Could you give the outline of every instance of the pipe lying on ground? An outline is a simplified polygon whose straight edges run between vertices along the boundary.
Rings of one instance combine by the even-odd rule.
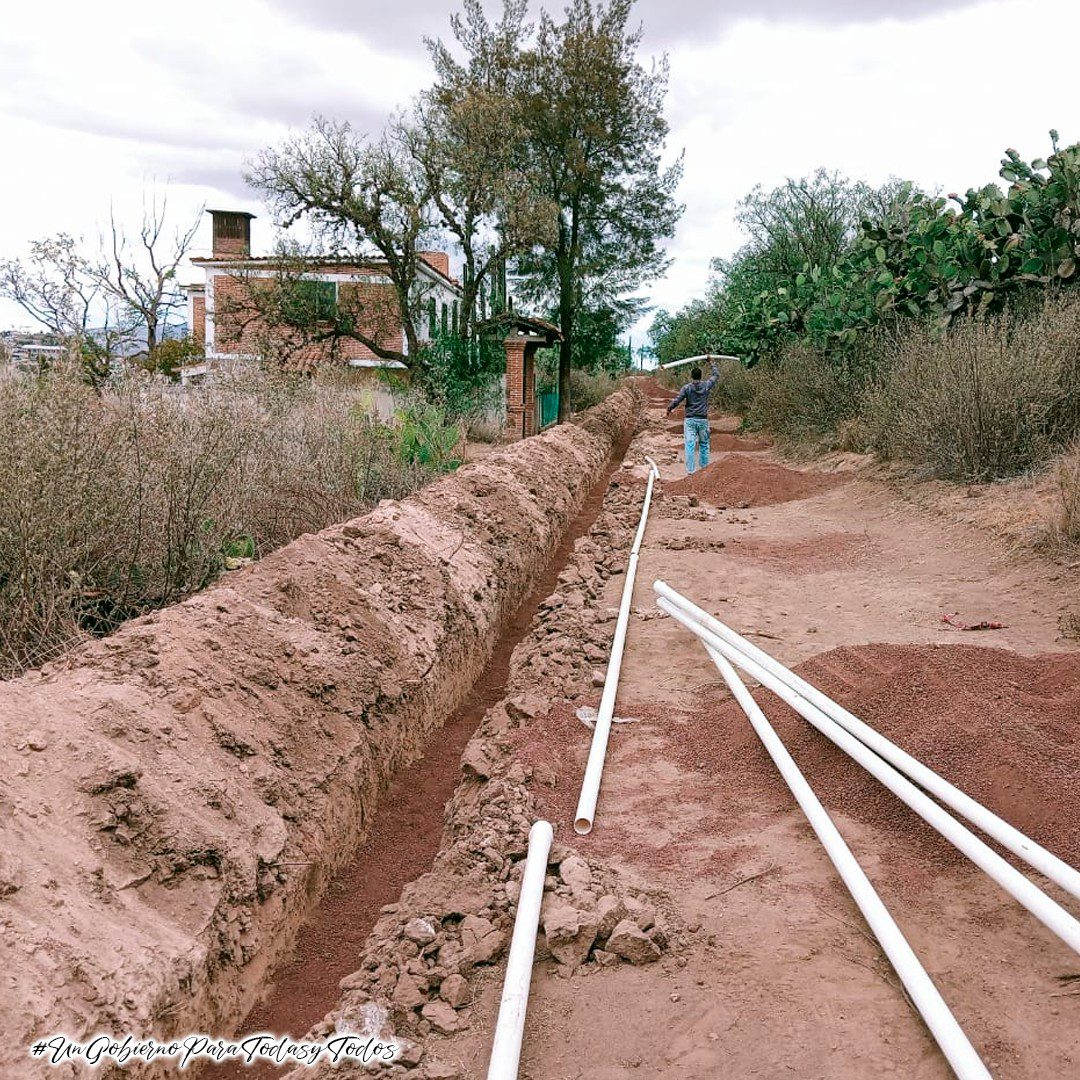
[[[839,832],[780,738],[731,665],[721,654],[706,644],[706,650],[741,707],[821,842],[836,869],[956,1075],[961,1080],[989,1080],[990,1074]]]
[[[661,581],[654,582],[655,591],[726,642],[758,663],[904,774],[1074,897],[1080,899],[1080,872],[1073,868],[913,757],[771,656]]]
[[[735,361],[739,361],[739,357],[725,354],[704,354],[687,358],[667,363],[659,366],[659,370],[668,370],[698,361],[730,360]]]
[[[517,910],[487,1076],[489,1080],[517,1080],[523,1034],[547,864],[553,837],[552,826],[547,821],[538,820],[531,826],[527,857],[521,884]]]
[[[702,640],[778,696],[863,767],[991,877],[1014,898],[1075,951],[1080,954],[1080,923],[1037,886],[1012,866],[896,769],[828,716],[757,662],[719,637],[662,596],[657,602],[660,607]]]
[[[651,458],[646,457],[650,469],[640,521],[627,565],[626,576],[601,699],[593,732],[593,737],[575,817],[574,827],[577,834],[587,834],[592,830],[614,708],[640,548],[646,525],[654,483],[659,476],[659,469]]]

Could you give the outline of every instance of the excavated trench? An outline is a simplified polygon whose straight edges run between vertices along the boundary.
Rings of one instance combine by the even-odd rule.
[[[510,620],[466,701],[428,741],[422,757],[400,771],[392,780],[381,811],[372,822],[367,839],[335,879],[298,934],[293,955],[274,972],[267,995],[252,1010],[238,1029],[239,1037],[264,1031],[302,1036],[338,1003],[340,979],[354,971],[363,945],[379,917],[381,907],[397,901],[404,886],[427,871],[440,848],[445,804],[461,781],[461,755],[487,711],[505,695],[513,650],[525,637],[541,604],[554,590],[579,538],[587,533],[597,517],[613,474],[620,468],[632,435],[630,428],[613,445],[612,452],[543,572]],[[290,1066],[279,1067],[263,1062],[249,1066],[233,1061],[205,1067],[202,1074],[217,1080],[262,1080],[283,1075]]]
[[[329,1006],[379,907],[430,862],[438,846],[443,802],[456,783],[461,748],[489,702],[499,696],[509,654],[565,556],[568,530],[584,530],[641,412],[641,393],[627,388],[558,429],[511,446],[361,518],[309,535],[182,603],[140,619],[25,677],[0,685],[0,971],[0,1076],[74,1078],[74,1065],[52,1066],[25,1056],[28,1044],[60,1031],[81,1039],[104,1029],[163,1040],[194,1031],[230,1033],[250,1014],[285,957],[292,957],[265,1009],[273,1028],[298,1034]],[[145,1075],[168,1075],[165,1063]]]

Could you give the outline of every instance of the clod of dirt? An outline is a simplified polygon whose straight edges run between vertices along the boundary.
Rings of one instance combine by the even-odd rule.
[[[775,463],[737,455],[726,457],[678,481],[664,484],[664,495],[696,495],[716,506],[735,506],[744,507],[770,505],[808,498],[832,489],[847,482],[848,476],[790,469]]]

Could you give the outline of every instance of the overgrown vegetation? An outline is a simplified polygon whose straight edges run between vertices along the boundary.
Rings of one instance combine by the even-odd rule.
[[[1052,130],[1050,156],[1028,162],[1010,148],[999,167],[1004,186],[990,185],[944,199],[895,180],[876,190],[824,171],[766,193],[756,189],[740,205],[738,218],[750,239],[731,260],[716,260],[706,296],[675,315],[660,312],[652,331],[654,351],[662,362],[703,352],[733,352],[746,359],[745,374],[725,376],[740,392],[748,425],[769,429],[790,447],[867,450],[913,465],[918,475],[960,481],[987,481],[1045,466],[1080,437],[1080,144],[1063,147]],[[1073,449],[1058,466],[1061,518],[1050,528],[1057,549],[1080,544],[1080,475]]]
[[[211,388],[178,388],[136,376],[94,391],[75,368],[61,368],[39,376],[0,381],[0,678],[41,663],[86,635],[108,632],[123,620],[176,601],[213,581],[235,559],[261,555],[298,536],[364,512],[380,499],[400,497],[454,463],[461,432],[430,405],[415,407],[395,426],[372,420],[368,393],[355,387],[254,378],[215,382]]]

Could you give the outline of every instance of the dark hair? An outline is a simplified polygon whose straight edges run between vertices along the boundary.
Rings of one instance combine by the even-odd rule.
[[[695,366],[691,371],[691,376],[693,380],[700,380],[702,377],[702,372],[700,368]]]

